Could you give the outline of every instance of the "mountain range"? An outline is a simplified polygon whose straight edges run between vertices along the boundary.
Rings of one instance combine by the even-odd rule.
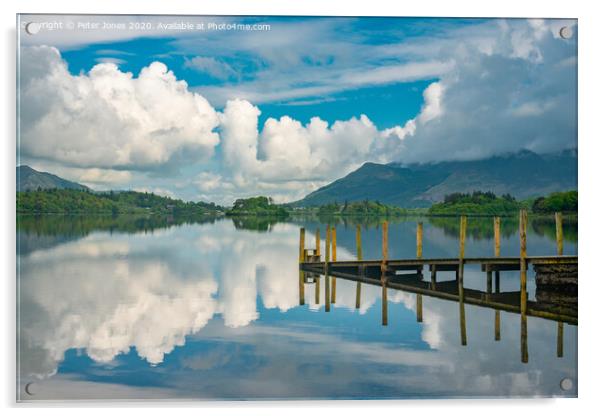
[[[435,163],[409,165],[366,163],[355,171],[309,194],[304,198],[291,204],[298,207],[317,206],[334,202],[343,203],[347,201],[370,200],[403,207],[426,207],[443,200],[445,195],[456,192],[491,191],[498,195],[509,194],[519,199],[524,199],[577,188],[577,150],[568,150],[551,154],[539,154],[526,150],[515,153],[495,156],[484,159],[468,161],[451,161]]]
[[[339,203],[368,200],[406,208],[417,207],[427,207],[436,202],[442,201],[445,195],[457,192],[490,191],[498,195],[509,194],[518,199],[524,199],[546,195],[552,192],[577,189],[577,150],[568,150],[551,154],[538,154],[525,150],[516,153],[494,156],[484,159],[468,161],[450,161],[435,163],[403,165],[394,163],[390,164],[365,163],[361,167],[345,176],[309,194],[304,198],[288,205],[295,207],[318,206],[335,202]],[[17,166],[17,191],[58,188],[67,189],[90,190],[87,186],[76,183],[46,172],[40,172],[26,165]]]
[[[16,168],[17,187],[17,191],[24,191],[42,189],[55,189],[53,188],[64,189],[91,190],[87,186],[61,178],[60,177],[50,173],[38,171],[26,165],[21,165]]]

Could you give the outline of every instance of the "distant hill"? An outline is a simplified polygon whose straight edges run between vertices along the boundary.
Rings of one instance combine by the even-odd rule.
[[[489,191],[498,195],[509,194],[518,199],[524,199],[577,188],[577,150],[569,150],[553,154],[541,155],[525,150],[517,153],[502,155],[474,161],[456,161],[403,166],[394,164],[386,164],[366,163],[355,171],[311,193],[301,200],[290,205],[299,207],[314,206],[337,202],[370,200],[403,207],[426,207],[443,200],[445,195],[458,192]]]
[[[45,189],[64,189],[89,190],[89,188],[83,185],[59,177],[53,174],[45,172],[40,172],[26,165],[21,165],[16,168],[17,187],[17,191],[37,190],[38,188]]]

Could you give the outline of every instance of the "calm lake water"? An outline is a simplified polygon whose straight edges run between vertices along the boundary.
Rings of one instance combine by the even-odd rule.
[[[519,314],[500,312],[500,340],[494,340],[494,310],[466,304],[467,345],[461,345],[458,303],[422,296],[423,322],[416,322],[416,294],[388,289],[388,326],[381,326],[381,287],[362,286],[360,308],[356,309],[356,283],[337,278],[336,302],[326,314],[322,283],[319,304],[315,304],[315,284],[305,284],[305,305],[299,306],[299,227],[307,228],[307,247],[313,246],[312,232],[319,226],[324,237],[325,222],[316,220],[291,220],[287,222],[221,219],[203,223],[170,223],[118,217],[83,218],[51,217],[20,217],[18,228],[18,399],[301,399],[577,396],[577,326],[563,324],[563,357],[557,357],[557,321],[528,317],[528,363],[521,363]],[[424,257],[455,257],[458,253],[458,219],[424,219]],[[389,257],[415,257],[416,217],[389,223]],[[468,219],[466,257],[493,256],[492,219]],[[528,255],[555,255],[554,224],[533,220],[528,224]],[[382,234],[377,221],[362,224],[363,259],[380,259]],[[355,223],[337,223],[338,260],[355,259]],[[519,254],[518,222],[502,218],[501,256]],[[485,290],[485,274],[476,266],[466,266],[464,287]],[[577,254],[576,223],[565,225],[564,254]],[[501,291],[519,291],[519,272],[501,272]],[[534,273],[529,271],[527,286],[530,300],[535,299]],[[564,378],[572,379],[572,387],[565,392],[559,385]],[[442,272],[439,279],[453,279],[453,272]]]

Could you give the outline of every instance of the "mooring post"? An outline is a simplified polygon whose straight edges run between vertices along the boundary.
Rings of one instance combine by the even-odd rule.
[[[494,220],[494,253],[495,257],[500,257],[500,240],[501,236],[500,217],[495,217]],[[500,271],[496,269],[495,274],[495,290],[498,294],[500,290]]]
[[[520,245],[520,285],[521,297],[520,301],[521,319],[521,360],[524,364],[528,362],[527,326],[527,294],[526,290],[527,274],[527,265],[526,261],[527,249],[527,214],[526,210],[521,210],[520,213],[519,227]]]
[[[315,251],[315,255],[319,256],[318,257],[321,255],[320,242],[320,230],[321,229],[317,228],[315,234],[315,244],[316,246]],[[318,260],[319,261],[320,261],[319,257]]]
[[[361,226],[358,224],[356,227],[356,240],[357,260],[359,261],[363,260],[362,255],[361,231]],[[360,309],[361,293],[361,282],[357,282],[356,287],[356,301],[355,305],[356,309]]]
[[[299,304],[304,306],[305,302],[305,295],[304,291],[305,287],[305,274],[300,268],[299,273]],[[299,258],[299,264],[305,262],[305,228],[301,227],[300,230]]]
[[[417,294],[416,297],[416,302],[417,312],[416,310],[417,318],[417,322],[423,322],[423,315],[422,300],[422,296],[421,294]]]
[[[305,250],[305,228],[300,228],[300,234],[299,253],[299,263],[303,263],[305,260],[304,252]]]
[[[382,258],[381,267],[382,277],[385,277],[386,270],[387,266],[388,256],[388,223],[389,222],[385,221],[382,224]]]
[[[384,326],[388,325],[388,311],[387,288],[387,278],[386,274],[387,270],[388,250],[388,222],[384,221],[382,225],[382,251],[381,274],[382,296],[382,325]]]
[[[460,243],[458,267],[458,287],[459,301],[460,321],[461,343],[463,346],[467,345],[466,322],[464,300],[464,289],[463,285],[464,265],[465,244],[466,230],[466,216],[461,216],[460,221]]]
[[[330,279],[329,275],[330,261],[331,237],[331,232],[330,227],[328,224],[326,228],[325,253],[324,273],[325,277],[325,311],[330,313]]]
[[[418,221],[417,225],[416,238],[416,258],[418,259],[422,258],[423,236],[423,223]]]
[[[337,245],[336,228],[332,227],[331,233],[332,255],[332,261],[335,262],[337,261]],[[332,284],[331,303],[336,303],[336,277],[332,276],[331,279]]]
[[[500,254],[500,240],[501,236],[500,233],[501,229],[500,225],[500,217],[494,217],[493,224],[494,222],[494,256],[499,258]],[[494,337],[496,341],[500,341],[500,311],[496,309],[495,312],[495,332]],[[500,271],[496,269],[495,274],[495,293],[500,293]],[[488,278],[488,291],[490,291],[490,286],[489,275]]]
[[[555,215],[556,231],[556,235],[557,253],[559,256],[563,255],[563,238],[562,217],[562,213],[560,212],[556,212]]]
[[[557,332],[557,357],[561,358],[562,356],[563,358],[563,322],[558,321]]]

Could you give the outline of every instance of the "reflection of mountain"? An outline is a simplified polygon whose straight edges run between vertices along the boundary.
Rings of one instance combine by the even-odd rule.
[[[45,172],[40,172],[26,165],[17,166],[16,174],[17,180],[17,191],[37,190],[38,188],[45,189],[67,189],[88,190],[89,188],[83,185],[69,181],[52,174]]]
[[[441,201],[445,195],[455,192],[491,191],[499,195],[509,193],[519,199],[543,195],[556,191],[575,189],[577,185],[577,156],[575,151],[566,151],[558,154],[540,155],[527,151],[522,151],[518,153],[493,157],[483,160],[448,162],[442,162],[434,164],[412,165],[404,167],[391,164],[385,165],[367,163],[355,171],[340,179],[313,192],[294,204],[300,206],[309,206],[335,202],[370,200],[405,207],[414,207],[429,206],[434,202]]]

